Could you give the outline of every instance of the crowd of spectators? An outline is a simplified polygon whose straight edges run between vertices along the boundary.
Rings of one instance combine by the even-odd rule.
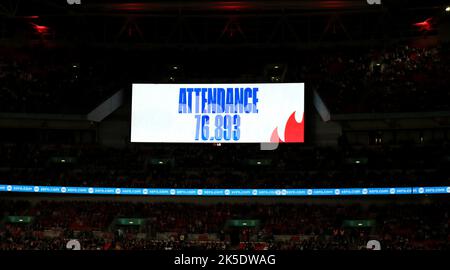
[[[0,249],[28,249],[45,250],[66,249],[67,242],[72,239],[77,239],[81,244],[82,249],[102,250],[115,249],[134,250],[138,249],[165,250],[206,249],[262,249],[285,250],[342,250],[365,249],[368,240],[376,240],[380,242],[383,249],[405,250],[412,249],[450,249],[449,206],[447,202],[388,204],[304,204],[295,203],[259,204],[225,203],[206,205],[187,203],[150,203],[99,201],[41,201],[37,202],[2,200],[0,204],[2,222],[0,224]],[[236,219],[255,220],[260,222],[254,227],[232,227],[227,221]],[[144,223],[134,226],[125,226],[116,224],[117,218],[144,218]],[[9,216],[31,216],[33,221],[27,223],[12,223],[7,220]],[[196,239],[192,235],[205,234],[217,236],[203,239]],[[171,238],[159,239],[159,234],[169,233]],[[357,225],[352,226],[346,225],[348,220],[357,220]],[[369,225],[363,225],[364,220],[374,221]],[[237,240],[232,236],[237,232]],[[59,233],[52,235],[49,231]]]
[[[180,65],[172,66],[163,60],[169,57],[118,51],[89,51],[81,56],[69,50],[40,49],[32,52],[24,50],[4,51],[0,57],[0,112],[63,113],[87,113],[112,94],[123,89],[130,89],[132,83],[141,82],[153,83],[176,82],[189,83],[210,82],[306,82],[307,89],[316,90],[323,97],[329,109],[335,113],[448,111],[449,90],[449,52],[447,43],[426,48],[412,45],[398,44],[384,48],[341,48],[328,51],[301,51],[297,54],[270,61],[281,62],[286,69],[282,76],[270,76],[271,72],[264,71],[264,63],[252,61],[242,62],[238,68],[230,57],[220,58],[213,56],[207,57],[216,59],[216,66],[212,66],[206,62],[196,64],[190,59],[186,58],[186,66],[178,59]]]
[[[17,113],[32,113],[85,114],[89,112],[111,95],[124,88],[120,76],[115,73],[114,69],[107,69],[107,64],[103,64],[99,60],[79,61],[83,59],[67,51],[38,49],[34,50],[9,50],[2,48],[0,52],[0,112]],[[114,77],[114,81],[109,78]],[[85,57],[91,59],[95,58]]]
[[[411,112],[434,111],[445,111],[449,109],[445,101],[450,99],[449,93],[445,89],[449,89],[449,81],[447,75],[450,71],[448,64],[449,55],[447,46],[428,48],[420,48],[408,46],[401,46],[382,50],[372,50],[366,54],[354,52],[350,54],[341,54],[337,56],[325,56],[318,62],[315,72],[306,71],[306,81],[310,82],[317,87],[318,91],[324,98],[330,110],[337,113],[380,112]]]
[[[440,145],[392,146],[315,147],[299,145],[281,145],[277,151],[260,151],[257,145],[179,145],[162,145],[125,149],[115,149],[95,146],[14,144],[2,144],[0,148],[0,184],[9,184],[75,186],[187,188],[261,188],[376,187],[411,186],[429,186],[450,185],[449,146],[445,144]]]
[[[450,71],[448,45],[428,47],[422,47],[402,45],[380,49],[361,50],[357,49],[353,51],[344,50],[338,53],[334,51],[321,53],[319,59],[311,59],[310,64],[294,72],[293,76],[306,82],[311,88],[316,89],[324,99],[327,106],[333,113],[365,113],[447,111],[449,106],[445,101],[450,99],[450,95],[448,91],[450,81],[447,75]]]

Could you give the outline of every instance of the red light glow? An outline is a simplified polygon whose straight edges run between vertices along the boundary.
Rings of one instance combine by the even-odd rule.
[[[432,27],[431,22],[432,18],[430,18],[426,19],[426,20],[422,22],[414,23],[413,25],[419,28],[419,31],[428,31],[432,30]]]
[[[32,23],[33,28],[40,34],[44,34],[48,33],[49,29],[49,27],[45,26],[43,26]]]
[[[220,10],[226,10],[230,11],[235,10],[241,10],[250,8],[250,5],[242,2],[216,2],[218,3],[214,5],[214,8]]]
[[[149,3],[143,3],[136,2],[132,3],[129,3],[111,4],[106,7],[109,9],[111,9],[119,11],[124,11],[139,12],[157,10],[161,8],[161,5]]]

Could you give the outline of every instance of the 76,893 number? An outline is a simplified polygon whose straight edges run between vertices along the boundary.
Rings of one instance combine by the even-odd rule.
[[[209,115],[195,115],[196,121],[196,125],[195,140],[210,141],[227,141],[231,140],[238,141],[240,137],[240,116],[238,115],[231,116],[231,115],[215,115],[214,126],[210,133],[210,119]]]

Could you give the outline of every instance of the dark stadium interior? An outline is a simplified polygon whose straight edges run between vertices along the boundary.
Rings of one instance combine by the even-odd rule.
[[[6,145],[1,148],[3,154],[0,159],[4,167],[0,172],[0,184],[46,185],[120,187],[203,188],[260,188],[369,187],[423,186],[435,186],[448,185],[450,178],[450,165],[449,146],[428,146],[418,145],[390,146],[325,148],[283,145],[274,153],[270,151],[258,151],[257,145],[211,145],[183,145],[174,146],[157,146],[137,149],[121,150],[93,146],[31,145]]]
[[[79,187],[228,189],[266,189],[450,187],[450,0],[382,0],[382,5],[369,5],[367,0],[195,1],[144,1],[82,0],[80,5],[70,5],[64,1],[0,1],[0,185],[13,185]],[[16,194],[0,191],[0,250],[66,250],[68,240],[77,239],[83,250],[363,250],[370,239],[380,241],[382,250],[450,250],[450,194],[365,197],[284,198],[272,197],[245,198],[233,197],[161,197],[157,198],[83,195]],[[236,143],[130,143],[132,83],[305,83],[305,143],[281,143],[275,151],[261,151],[259,144]]]

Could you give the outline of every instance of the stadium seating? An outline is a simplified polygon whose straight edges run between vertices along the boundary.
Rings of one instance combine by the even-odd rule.
[[[33,204],[27,201],[0,201],[2,220],[0,235],[0,250],[64,250],[69,239],[77,239],[81,244],[82,249],[100,250],[111,249],[140,250],[196,250],[251,249],[300,250],[353,250],[365,249],[368,240],[376,240],[381,243],[382,249],[393,250],[426,249],[449,249],[449,205],[445,202],[437,202],[423,205],[411,204],[338,205],[302,204],[239,204],[225,203],[209,205],[201,205],[181,203],[145,203],[62,201],[43,201]],[[230,224],[230,220],[244,220],[249,223],[237,229]],[[235,244],[231,240],[232,234],[238,232],[238,240]],[[127,218],[125,223],[118,223],[119,218]],[[251,225],[249,220],[257,220],[257,225]],[[20,222],[9,217],[22,217]],[[24,222],[25,217],[31,217],[31,221]],[[132,220],[143,220],[133,224]]]
[[[257,151],[258,145],[223,145],[219,147],[212,145],[168,145],[126,150],[106,148],[98,146],[9,144],[0,146],[0,184],[75,186],[131,187],[196,188],[261,188],[376,187],[413,186],[430,186],[449,185],[450,182],[448,144],[439,145],[352,147],[333,148],[283,145],[276,151]],[[430,158],[423,159],[424,155]]]
[[[38,51],[16,50],[5,53],[0,60],[0,112],[55,113],[87,113],[115,92],[123,89],[130,90],[132,83],[141,82],[163,83],[168,82],[198,83],[203,82],[273,82],[273,77],[264,73],[264,66],[268,63],[249,61],[232,70],[214,67],[201,62],[182,69],[178,67],[175,75],[167,65],[165,58],[130,54],[116,59],[117,52],[108,50],[99,52],[94,50],[80,52],[67,50],[54,51],[40,48]],[[295,55],[281,56],[273,62],[283,62],[286,72],[283,78],[277,78],[277,82],[305,82],[308,89],[317,90],[323,97],[329,109],[334,113],[408,112],[435,111],[448,110],[449,90],[449,80],[447,75],[450,71],[448,44],[425,48],[397,44],[384,48],[365,48],[334,50],[317,53],[313,51],[300,51]],[[219,66],[234,66],[229,59],[223,57],[217,59]]]

